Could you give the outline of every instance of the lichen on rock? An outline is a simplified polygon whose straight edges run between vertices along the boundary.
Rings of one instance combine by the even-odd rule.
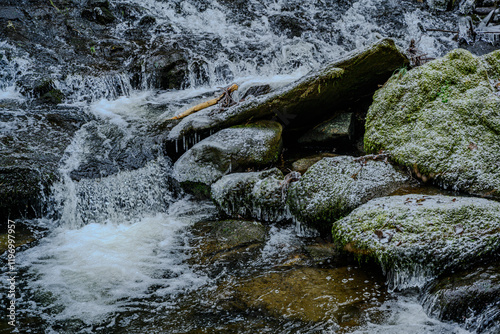
[[[345,215],[362,204],[375,197],[386,196],[401,186],[407,181],[408,177],[389,164],[381,161],[367,160],[361,160],[347,156],[340,156],[331,158],[324,158],[309,168],[299,181],[291,184],[287,201],[293,216],[303,223],[318,228],[330,228],[330,224],[337,219]]]
[[[374,101],[368,112],[366,121],[365,148],[367,152],[389,151],[396,162],[411,167],[423,180],[432,179],[444,187],[481,195],[500,197],[500,96],[495,86],[500,77],[500,50],[478,58],[465,50],[458,49],[451,52],[444,57],[407,72],[402,72],[395,75],[379,90],[375,93]]]
[[[450,270],[467,267],[500,250],[500,203],[486,199],[444,196],[405,195],[376,198],[359,207],[346,217],[335,222],[332,229],[333,238],[347,249],[363,257],[370,257],[377,260],[389,277],[389,282],[393,287],[400,288],[423,285],[438,275]]]

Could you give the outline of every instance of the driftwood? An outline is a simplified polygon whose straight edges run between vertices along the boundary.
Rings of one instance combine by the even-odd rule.
[[[191,114],[196,112],[214,105],[218,103],[219,101],[224,100],[230,99],[230,94],[239,88],[237,84],[234,84],[223,90],[225,91],[219,96],[210,100],[201,103],[188,109],[180,114],[170,118],[171,120],[184,118],[185,117]]]

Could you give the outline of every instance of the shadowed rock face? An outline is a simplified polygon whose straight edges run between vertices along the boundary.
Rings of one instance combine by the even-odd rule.
[[[360,256],[375,257],[389,275],[389,283],[398,288],[404,288],[410,286],[422,286],[427,282],[446,271],[461,268],[466,268],[497,252],[500,247],[500,203],[486,199],[443,196],[406,195],[376,198],[361,206],[346,217],[333,223],[332,233],[335,240]]]
[[[478,58],[465,50],[457,49],[445,56],[406,73],[401,72],[393,76],[382,89],[376,92],[373,103],[368,112],[366,121],[365,148],[367,152],[389,151],[394,160],[413,169],[424,180],[430,179],[447,188],[500,198],[500,90],[500,50]]]

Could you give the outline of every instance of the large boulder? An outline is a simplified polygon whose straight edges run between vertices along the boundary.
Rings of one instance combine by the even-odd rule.
[[[460,197],[442,196],[407,195],[386,197],[374,199],[355,210],[348,216],[335,222],[332,229],[333,238],[347,249],[360,255],[375,258],[389,275],[389,283],[398,288],[421,286],[438,275],[450,270],[467,267],[497,252],[500,247],[500,203],[485,199]]]
[[[282,142],[281,137],[282,127],[279,123],[271,121],[261,121],[255,123],[224,129],[198,143],[181,156],[174,165],[174,176],[184,187],[202,195],[208,195],[210,191],[210,186],[223,176],[229,173],[244,170],[250,167],[268,165],[277,161],[281,150]]]
[[[397,68],[407,65],[409,61],[397,48],[392,40],[384,39],[367,48],[353,52],[340,60],[329,64],[324,67],[281,89],[258,98],[247,100],[227,109],[217,111],[213,108],[208,108],[186,117],[173,127],[168,136],[169,140],[176,140],[193,133],[216,129],[243,123],[250,119],[255,119],[267,117],[274,117],[285,124],[293,123],[300,125],[317,121],[319,116],[334,116],[337,108],[347,105],[364,97],[371,96],[379,84],[383,84]],[[160,129],[166,125],[159,125]]]
[[[386,162],[346,156],[339,156],[331,158],[324,158],[309,168],[299,181],[292,184],[288,193],[288,203],[292,214],[301,222],[321,229],[330,228],[332,222],[348,213],[357,207],[375,197],[385,196],[393,192],[407,181],[408,177]]]
[[[259,172],[235,173],[224,176],[211,186],[211,196],[220,210],[225,214],[231,217],[236,218],[240,216],[246,218],[257,219],[261,221],[278,221],[284,219],[286,211],[285,209],[286,189],[283,175],[279,169],[275,168]]]
[[[392,77],[383,88],[376,92],[373,103],[369,110],[366,121],[365,148],[367,152],[389,151],[393,159],[399,163],[410,167],[424,180],[433,179],[444,187],[482,195],[500,197],[500,50],[478,58],[465,50],[458,49],[451,52],[444,57],[407,72],[400,72]]]
[[[429,287],[425,292],[422,299],[422,303],[424,308],[429,315],[444,321],[452,321],[465,324],[466,329],[475,333],[498,333],[500,329],[500,265],[498,263],[490,265],[482,265],[466,271],[460,271],[456,273],[442,277]]]

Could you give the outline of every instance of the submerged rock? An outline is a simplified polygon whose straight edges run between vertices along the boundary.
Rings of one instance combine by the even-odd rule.
[[[225,220],[221,221],[201,222],[195,225],[192,232],[196,237],[196,242],[193,246],[193,255],[191,262],[203,265],[209,265],[218,262],[225,263],[235,261],[240,262],[256,254],[254,251],[258,249],[263,245],[266,235],[266,228],[261,223],[253,221],[237,220]]]
[[[432,179],[446,188],[500,198],[500,93],[498,88],[500,81],[500,50],[481,57],[476,57],[464,50],[456,49],[446,56],[405,73],[401,72],[393,76],[383,88],[376,92],[373,103],[369,110],[366,123],[365,148],[367,152],[389,151],[396,162],[412,168],[423,180]]]
[[[408,177],[398,171],[391,165],[381,161],[367,160],[346,156],[340,156],[332,158],[325,158],[312,166],[302,177],[298,182],[291,184],[287,200],[292,214],[300,221],[321,229],[330,227],[331,223],[357,207],[375,197],[386,196],[401,186],[407,181]]]
[[[496,264],[479,266],[467,271],[461,271],[449,276],[442,277],[426,291],[422,299],[422,303],[427,313],[431,316],[444,321],[452,321],[465,324],[466,329],[476,333],[497,333],[500,329],[500,265]]]
[[[363,256],[375,258],[389,275],[389,283],[398,288],[413,286],[421,286],[431,279],[450,269],[465,268],[498,251],[500,247],[500,203],[485,199],[443,196],[406,195],[379,198],[374,199],[355,210],[346,217],[333,223],[332,232],[334,239],[348,250]]]
[[[263,221],[278,221],[283,219],[285,215],[285,207],[286,191],[283,174],[276,168],[260,172],[236,173],[224,176],[211,186],[211,196],[221,211],[231,217],[236,218],[240,216],[245,218],[256,219]]]
[[[250,118],[256,119],[273,116],[286,124],[293,123],[301,125],[316,120],[319,115],[334,115],[335,108],[351,101],[355,101],[372,94],[379,84],[383,84],[397,68],[408,64],[407,58],[399,52],[393,41],[389,39],[384,39],[365,49],[353,52],[341,60],[331,63],[320,70],[312,73],[280,90],[271,93],[256,99],[250,99],[228,109],[214,112],[214,108],[207,108],[185,118],[176,125],[168,135],[169,140],[177,140],[189,134],[205,130],[221,128],[246,122]]]
[[[186,188],[202,195],[208,195],[210,191],[210,186],[224,175],[255,166],[265,166],[277,161],[280,153],[282,144],[281,137],[282,127],[279,123],[270,121],[261,121],[255,123],[224,129],[203,140],[184,153],[174,165],[174,177]]]
[[[267,311],[272,316],[309,322],[330,321],[347,324],[358,325],[362,314],[369,308],[384,300],[386,296],[381,277],[371,277],[367,272],[351,267],[343,267],[333,269],[311,268],[301,268],[275,272],[269,272],[242,282],[231,288],[235,290],[234,297],[241,308],[246,310],[250,309]]]

